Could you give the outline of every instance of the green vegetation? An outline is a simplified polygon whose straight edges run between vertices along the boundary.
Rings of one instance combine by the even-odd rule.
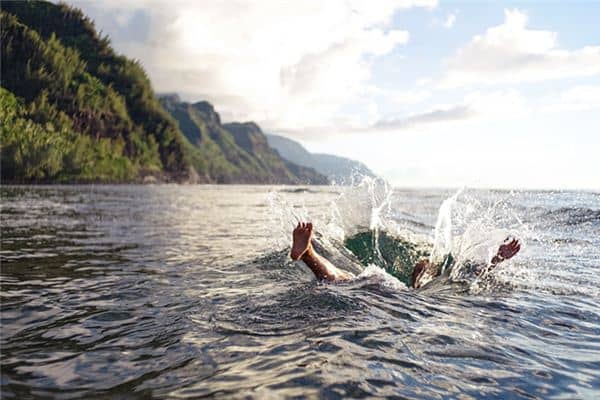
[[[10,133],[13,141],[25,140],[33,131],[49,130],[43,135],[56,137],[60,136],[70,144],[82,146],[72,151],[80,156],[59,165],[58,172],[51,168],[43,173],[24,174],[20,168],[2,170],[2,179],[12,181],[50,181],[60,179],[66,181],[129,181],[143,174],[157,173],[164,168],[173,173],[183,170],[182,165],[169,165],[168,160],[185,160],[182,150],[169,152],[169,144],[159,132],[149,130],[132,120],[132,107],[128,107],[127,99],[115,89],[117,80],[102,80],[92,74],[94,69],[90,68],[79,48],[65,46],[61,39],[72,37],[71,42],[83,43],[85,38],[95,39],[104,48],[103,54],[109,53],[108,40],[99,40],[90,22],[78,12],[65,5],[56,6],[46,2],[3,2],[1,16],[2,86],[20,99],[17,121],[31,121],[26,125],[11,125],[15,130],[27,125],[29,131],[4,131],[5,136]],[[3,167],[19,161],[10,159],[9,148],[3,137],[2,153]],[[122,68],[119,75],[121,83],[134,81],[127,69]],[[28,146],[21,146],[21,159],[32,163],[39,158],[27,156]],[[44,33],[45,37],[17,18],[22,13],[29,22]],[[145,120],[150,120],[152,110],[149,106],[145,113],[137,113]],[[66,152],[66,147],[52,149],[49,153]],[[86,26],[85,34],[77,31],[78,23]],[[146,81],[145,89],[153,96],[150,86]],[[88,54],[94,53],[93,48],[85,46]],[[61,18],[57,13],[66,15],[72,18]],[[171,120],[172,131],[177,132]],[[46,169],[42,164],[36,169]],[[143,87],[132,83],[132,87]],[[3,93],[3,101],[8,95]],[[84,159],[87,165],[80,164]]]
[[[196,164],[200,160],[207,163],[207,173],[219,183],[239,182],[266,183],[279,183],[294,184],[301,183],[328,184],[327,179],[310,168],[301,167],[287,162],[280,157],[278,153],[268,146],[266,137],[255,123],[239,123],[221,124],[220,116],[211,104],[204,101],[191,104],[182,101],[176,96],[162,96],[161,102],[164,107],[177,121],[181,130],[186,137],[195,147],[199,156],[197,161],[193,159],[192,164],[199,170],[204,166]]]
[[[67,116],[47,104],[32,103],[26,108],[15,96],[4,88],[0,88],[0,140],[2,177],[13,182],[47,182],[56,181],[61,182],[76,179],[82,181],[128,181],[135,178],[137,170],[135,165],[123,154],[125,143],[121,140],[112,140],[105,138],[93,139],[92,137],[78,134],[73,131],[71,122]],[[35,122],[38,118],[47,121],[42,123]],[[39,118],[45,115],[50,118]]]
[[[218,115],[209,103],[204,102],[188,105],[178,102],[167,112],[155,95],[147,75],[139,63],[115,53],[108,38],[97,33],[91,20],[80,11],[67,5],[40,1],[1,2],[1,92],[0,116],[2,124],[0,152],[2,163],[1,180],[12,182],[125,182],[142,180],[149,175],[161,180],[177,181],[272,183],[324,183],[324,178],[313,171],[291,172],[296,166],[286,167],[275,151],[261,149],[261,156],[239,146],[234,135],[221,125]]]

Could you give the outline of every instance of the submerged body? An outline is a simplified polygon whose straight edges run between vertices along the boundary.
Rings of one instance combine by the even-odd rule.
[[[315,251],[311,243],[313,226],[312,223],[300,222],[293,231],[293,242],[290,257],[294,260],[301,260],[308,266],[315,275],[318,280],[333,282],[345,281],[353,278],[354,275],[338,268],[322,256]],[[474,271],[477,276],[487,273],[496,267],[499,263],[512,257],[518,253],[520,249],[520,245],[519,241],[513,238],[507,238],[504,243],[500,245],[496,254],[488,264],[480,264],[474,265]],[[415,265],[412,272],[411,286],[418,289],[441,274],[441,268],[427,259],[421,259]],[[451,254],[448,254],[444,263],[447,267],[454,265],[454,260]]]

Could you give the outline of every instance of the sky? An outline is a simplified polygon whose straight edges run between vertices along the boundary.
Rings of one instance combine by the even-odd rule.
[[[542,1],[345,0],[313,0],[293,1],[271,0],[186,1],[180,0],[69,0],[94,20],[97,28],[110,37],[115,50],[141,61],[158,93],[175,92],[188,101],[208,100],[214,104],[224,121],[256,121],[266,132],[287,136],[302,143],[309,151],[336,154],[359,160],[397,187],[473,187],[567,189],[600,189],[600,23],[600,0]]]

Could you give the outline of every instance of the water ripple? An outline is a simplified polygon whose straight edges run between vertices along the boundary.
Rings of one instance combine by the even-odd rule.
[[[597,196],[577,195],[573,207],[564,196],[543,193],[523,194],[512,200],[517,210],[532,210],[532,204],[545,204],[537,213],[541,226],[562,220],[565,224],[540,232],[520,261],[498,274],[513,279],[506,290],[471,292],[458,285],[439,285],[416,293],[379,271],[339,285],[316,284],[309,272],[288,261],[277,228],[262,221],[271,221],[263,187],[164,186],[100,186],[2,187],[2,240],[0,277],[2,398],[270,398],[293,397],[336,398],[597,398],[600,394],[600,305],[597,295]],[[396,193],[400,218],[420,230],[433,226],[429,213],[444,200],[445,192],[404,191]],[[328,216],[326,205],[339,196],[338,190],[284,190],[279,193],[295,205],[312,204],[316,219]],[[344,257],[341,249],[324,248],[340,260]],[[524,270],[540,279],[518,275]]]

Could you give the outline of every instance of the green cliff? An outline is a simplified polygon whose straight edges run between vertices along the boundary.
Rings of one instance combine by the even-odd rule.
[[[328,179],[309,168],[303,167],[284,161],[276,151],[269,147],[265,136],[257,125],[253,123],[236,123],[222,124],[220,117],[211,104],[205,101],[194,103],[183,102],[175,95],[161,96],[161,102],[164,108],[177,120],[179,127],[188,140],[195,148],[200,157],[197,161],[208,160],[208,174],[216,181],[220,183],[239,182],[258,183],[313,184],[328,184]]]
[[[326,179],[312,170],[292,165],[287,167],[274,151],[261,150],[260,155],[240,146],[234,135],[225,128],[209,103],[179,104],[169,107],[159,101],[143,68],[139,63],[116,53],[110,45],[109,39],[98,34],[91,20],[79,10],[64,4],[55,4],[44,1],[1,2],[1,37],[0,140],[1,177],[3,182],[129,182],[148,180],[154,181],[240,183],[325,183]]]

